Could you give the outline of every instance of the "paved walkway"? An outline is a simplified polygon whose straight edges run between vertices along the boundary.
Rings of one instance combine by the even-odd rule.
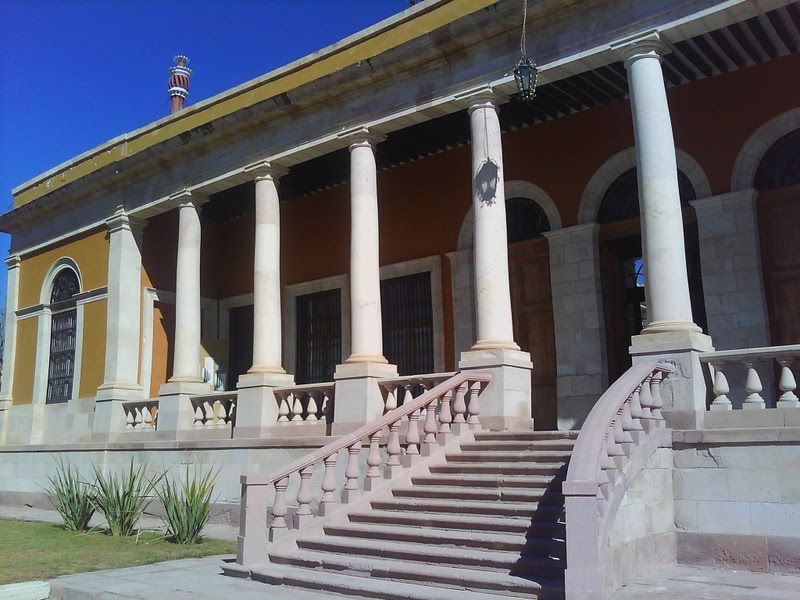
[[[664,600],[668,599],[691,600],[721,600],[725,598],[734,598],[738,600],[800,600],[800,576],[715,569],[677,565],[664,570],[655,572],[651,576],[638,579],[612,596],[611,600]]]

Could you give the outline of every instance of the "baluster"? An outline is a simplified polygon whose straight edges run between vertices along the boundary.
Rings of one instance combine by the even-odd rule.
[[[290,412],[286,394],[279,394],[278,399],[279,406],[278,411],[278,423],[284,423],[289,422],[289,416]]]
[[[225,405],[223,402],[218,400],[215,404],[215,414],[216,424],[218,427],[222,427],[226,426],[228,422],[227,417],[228,417]]]
[[[360,451],[362,447],[362,441],[360,440],[348,447],[348,464],[345,472],[346,482],[341,497],[342,503],[349,503],[360,496],[360,490],[358,484],[358,479],[360,475],[359,461]]]
[[[452,419],[451,406],[452,394],[452,390],[447,390],[442,397],[439,409],[439,424],[440,422],[438,437],[439,444],[443,446],[450,442],[452,436],[451,425]]]
[[[793,359],[779,359],[778,362],[781,366],[781,371],[779,379],[779,388],[782,393],[778,400],[777,405],[778,408],[800,407],[800,403],[797,396],[794,392],[797,386],[795,378],[790,368]]]
[[[630,456],[634,440],[631,435],[630,430],[626,430],[624,426],[624,420],[625,406],[627,403],[626,401],[620,408],[617,413],[617,416],[614,422],[614,431],[615,441],[622,450],[625,456]]]
[[[288,476],[274,482],[275,492],[275,499],[272,512],[273,518],[270,529],[270,541],[274,541],[283,535],[287,531],[288,527],[286,516],[288,512],[286,501],[286,491],[289,481]]]
[[[327,391],[323,391],[323,406],[322,413],[324,416],[327,423],[332,423],[334,415],[334,404],[333,399],[329,391],[325,390]]]
[[[229,424],[233,425],[235,422],[236,400],[232,399],[229,403],[228,414],[227,419]]]
[[[418,409],[408,415],[408,427],[406,435],[407,446],[405,455],[401,456],[401,461],[404,467],[408,468],[420,454],[419,445],[420,441],[419,422],[420,410]]]
[[[642,414],[642,408],[640,402],[640,392],[637,388],[632,394],[628,404],[628,408],[631,420],[631,433],[632,437],[637,444],[640,442],[644,432],[641,420]]]
[[[729,384],[721,366],[714,366],[713,392],[715,397],[710,407],[710,411],[732,410],[732,405],[727,395],[730,391]]]
[[[152,407],[152,414],[153,418],[152,423],[154,428],[157,429],[157,425],[159,409],[157,404]]]
[[[134,429],[134,417],[133,410],[129,408],[125,408],[125,419],[126,423],[125,428],[128,429]]]
[[[387,446],[388,459],[384,471],[384,479],[392,479],[398,474],[402,467],[400,461],[400,456],[401,448],[399,440],[399,432],[401,424],[401,419],[398,419],[390,425],[390,429],[389,438]]]
[[[303,421],[303,408],[301,400],[302,393],[293,393],[292,396],[294,400],[292,407],[292,421],[294,422]]]
[[[336,501],[334,493],[336,487],[335,470],[337,459],[337,453],[333,453],[324,459],[325,470],[321,487],[323,492],[319,507],[318,515],[324,516],[330,513],[334,506]]]
[[[405,405],[412,401],[414,397],[412,391],[413,385],[409,384],[404,386],[404,390],[403,401],[401,406]]]
[[[641,422],[645,432],[650,433],[655,427],[654,417],[652,413],[653,400],[652,399],[652,391],[649,382],[649,376],[641,385],[639,388],[639,399],[642,410],[642,415]]]
[[[203,426],[203,412],[200,404],[196,404],[194,412],[194,420],[193,427],[200,430]]]
[[[470,390],[468,409],[468,417],[467,421],[473,431],[477,431],[481,429],[481,426],[479,418],[480,412],[480,404],[479,399],[481,387],[481,382],[475,381],[470,384],[469,390]]]
[[[619,473],[625,455],[621,447],[615,440],[614,431],[615,420],[609,424],[606,434],[606,442],[605,447],[608,455],[614,465],[614,468],[605,470],[612,484],[616,479]]]
[[[425,436],[421,450],[421,454],[424,456],[429,456],[432,454],[436,440],[436,435],[438,431],[438,426],[435,407],[438,400],[434,400],[426,406],[426,416],[423,429]]]
[[[300,470],[300,475],[301,481],[297,497],[298,509],[294,518],[294,524],[295,528],[299,529],[307,525],[313,518],[309,505],[312,499],[310,480],[315,466],[312,464]]]
[[[661,393],[661,385],[663,381],[663,371],[659,370],[654,372],[650,381],[651,400],[652,402],[651,413],[656,422],[656,426],[665,426],[662,410],[663,406],[663,401]]]
[[[638,444],[641,438],[641,430],[635,427],[631,414],[630,407],[631,401],[630,399],[622,405],[620,414],[621,418],[621,426],[626,439],[625,444]],[[630,445],[626,451],[626,455],[630,456]]]
[[[385,402],[384,410],[384,414],[385,414],[397,408],[397,400],[395,392],[396,387],[393,383],[387,390],[387,394]]]
[[[306,422],[316,422],[318,419],[317,412],[318,414],[318,407],[316,399],[316,392],[309,392],[308,396],[307,413]]]
[[[211,403],[208,401],[203,401],[204,424],[203,422],[204,427],[214,427],[214,412]]]
[[[142,424],[143,420],[143,416],[142,414],[141,407],[137,407],[135,411],[134,428],[140,428]]]
[[[763,398],[760,394],[763,388],[762,384],[754,363],[749,362],[745,364],[748,370],[746,381],[745,390],[748,394],[745,399],[742,406],[743,409],[765,409],[765,402]]]
[[[153,422],[153,416],[151,411],[149,407],[144,407],[143,413],[144,423],[144,428],[148,429],[152,429],[154,427]]]
[[[468,384],[464,381],[456,390],[455,399],[453,405],[453,412],[452,429],[455,434],[459,435],[466,430],[466,420],[465,416],[466,412],[466,393],[468,389]]]
[[[382,431],[378,431],[370,436],[370,446],[367,459],[368,468],[364,484],[364,489],[370,491],[374,489],[381,475],[379,467],[381,463],[381,460],[379,447],[382,436]]]

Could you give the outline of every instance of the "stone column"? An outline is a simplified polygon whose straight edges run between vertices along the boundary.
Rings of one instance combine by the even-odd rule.
[[[107,439],[124,429],[125,421],[120,401],[143,400],[143,391],[139,381],[139,354],[142,287],[141,278],[141,242],[145,222],[129,217],[121,205],[106,223],[109,233],[107,323],[104,380],[97,391],[93,435],[94,439]]]
[[[158,431],[165,437],[173,437],[176,431],[192,429],[193,417],[190,396],[211,393],[211,385],[203,383],[200,364],[201,320],[200,273],[201,239],[200,207],[206,198],[194,196],[187,190],[170,197],[179,207],[178,248],[176,270],[175,325],[173,374],[169,381],[161,386],[159,394],[162,398],[159,404]]]
[[[645,282],[649,322],[641,334],[632,339],[631,352],[635,362],[656,357],[668,357],[681,363],[681,368],[668,379],[667,394],[672,393],[671,409],[693,411],[705,409],[705,392],[701,367],[696,353],[712,349],[711,339],[703,334],[692,318],[685,254],[682,213],[679,194],[675,148],[660,57],[668,50],[657,33],[651,32],[613,45],[623,57],[628,74],[637,160]]]
[[[376,165],[373,147],[383,139],[363,128],[345,134],[350,140],[351,174],[350,184],[351,200],[350,302],[351,308],[351,354],[343,364],[337,366],[334,376],[336,387],[334,427],[341,434],[381,415],[383,410],[383,399],[377,384],[378,379],[397,376],[396,366],[390,365],[383,355],[381,305],[380,296],[379,228]]]
[[[477,340],[470,351],[462,353],[459,369],[489,371],[493,374],[493,381],[482,396],[481,423],[492,428],[528,428],[532,427],[531,412],[531,369],[530,354],[519,351],[519,346],[514,342],[508,264],[503,162],[500,124],[497,112],[498,97],[489,89],[485,88],[466,96],[470,118],[472,145],[472,182],[474,218],[474,262]]]
[[[598,399],[608,387],[606,339],[603,309],[599,256],[598,224],[585,224],[554,230],[543,234],[548,238],[553,311],[555,332],[557,375],[558,425],[561,430],[576,429],[580,427]]]
[[[3,364],[2,385],[0,389],[0,444],[5,443],[9,415],[12,403],[16,342],[16,327],[17,323],[16,312],[18,308],[18,291],[19,283],[20,259],[19,255],[11,255],[5,261],[8,267],[5,321],[5,333],[3,353]]]
[[[245,172],[252,172],[255,177],[255,224],[253,365],[237,382],[238,390],[237,420],[234,437],[260,437],[267,433],[264,429],[277,424],[278,406],[272,388],[293,385],[295,379],[282,368],[282,333],[280,259],[280,213],[277,180],[286,171],[266,161],[261,161],[245,168]]]

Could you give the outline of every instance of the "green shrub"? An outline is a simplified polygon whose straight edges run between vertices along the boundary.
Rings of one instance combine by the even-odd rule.
[[[183,479],[176,478],[171,481],[165,480],[162,486],[157,491],[158,496],[164,508],[165,514],[162,518],[166,527],[166,535],[168,540],[180,544],[193,544],[202,541],[200,533],[208,522],[214,485],[218,472],[210,471],[200,478],[196,469],[194,475],[190,479],[189,468],[187,464],[185,475]]]
[[[93,487],[81,477],[77,469],[67,465],[59,458],[57,464],[55,476],[48,476],[49,486],[45,488],[51,502],[62,518],[65,529],[72,531],[84,531],[88,529],[89,522],[95,511],[95,498]]]
[[[109,533],[113,536],[128,536],[137,531],[140,519],[144,511],[154,498],[154,490],[165,474],[150,477],[147,473],[148,467],[145,463],[134,469],[133,459],[131,459],[129,470],[120,476],[113,474],[106,475],[93,464],[96,479],[94,501],[96,509],[102,512],[107,522]]]

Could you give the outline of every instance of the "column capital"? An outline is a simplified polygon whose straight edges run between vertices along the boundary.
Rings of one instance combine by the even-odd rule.
[[[659,59],[671,51],[657,30],[654,29],[611,43],[610,48],[623,60],[626,68],[628,67],[630,63],[641,58],[655,58]]]
[[[455,103],[471,112],[479,108],[492,108],[496,110],[498,105],[508,100],[508,96],[489,85],[482,85],[478,87],[459,92],[453,96]]]
[[[129,230],[137,234],[142,232],[147,225],[147,221],[136,217],[132,217],[125,211],[124,206],[120,205],[112,216],[105,222],[107,227],[112,234],[120,230]]]
[[[196,191],[192,191],[185,187],[184,189],[169,195],[169,201],[172,206],[177,206],[183,208],[191,205],[199,210],[202,206],[204,204],[210,200],[208,196]]]
[[[368,146],[373,148],[379,143],[383,142],[387,137],[364,126],[360,126],[355,128],[343,131],[338,134],[336,138],[349,141],[349,149]]]
[[[4,260],[9,270],[19,268],[21,262],[21,258],[19,254],[14,254],[9,256]]]
[[[253,175],[255,181],[267,179],[271,179],[276,181],[288,173],[288,168],[279,165],[271,162],[271,161],[265,159],[246,165],[244,168],[244,172]]]

